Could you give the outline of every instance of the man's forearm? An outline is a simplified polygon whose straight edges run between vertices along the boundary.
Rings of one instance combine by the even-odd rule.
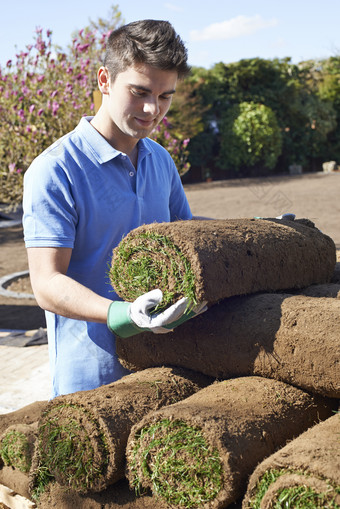
[[[37,290],[35,293],[38,304],[44,309],[69,318],[78,319],[102,323],[106,323],[107,313],[111,300],[100,296],[76,281],[65,275],[60,273],[55,273],[49,280],[45,282],[43,290]]]

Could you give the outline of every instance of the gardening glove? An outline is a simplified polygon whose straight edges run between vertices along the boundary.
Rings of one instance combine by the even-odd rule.
[[[170,332],[173,328],[207,310],[206,302],[199,304],[192,308],[190,308],[188,299],[184,297],[161,313],[152,315],[149,311],[158,305],[162,301],[163,295],[161,290],[155,289],[139,297],[132,303],[121,301],[114,301],[110,304],[107,317],[107,324],[109,329],[120,337],[129,337],[137,334],[143,331],[151,331],[158,334]]]
[[[281,215],[276,217],[276,219],[282,219],[292,221],[294,221],[296,216],[294,215],[296,214],[290,213],[285,213]]]
[[[276,216],[275,219],[294,221],[295,217],[296,217],[295,214],[291,213],[285,213],[279,216]],[[259,216],[255,216],[254,219],[264,219],[264,218]]]

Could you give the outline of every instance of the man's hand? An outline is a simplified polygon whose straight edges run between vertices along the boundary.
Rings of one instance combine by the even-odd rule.
[[[129,337],[143,331],[151,331],[158,334],[170,332],[175,327],[201,313],[207,309],[206,302],[200,304],[190,308],[189,299],[183,298],[159,314],[151,314],[150,310],[156,307],[162,300],[163,295],[161,290],[155,289],[139,297],[132,303],[117,301],[112,302],[108,311],[107,324],[109,329],[113,332],[122,337]]]

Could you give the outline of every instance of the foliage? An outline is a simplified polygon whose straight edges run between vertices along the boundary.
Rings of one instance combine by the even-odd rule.
[[[316,129],[323,127],[323,135],[317,148],[316,156],[321,155],[324,160],[335,160],[340,162],[340,57],[338,56],[318,61],[308,61],[300,64],[304,71],[308,77],[308,87],[313,90],[314,94],[319,100],[319,102],[322,106],[323,119],[325,120],[325,125],[321,126],[319,122],[316,123]]]
[[[185,138],[183,134],[173,128],[173,127],[165,116],[162,121],[153,131],[149,137],[167,149],[175,163],[178,171],[181,176],[188,172],[190,168],[190,164],[188,161],[188,148],[189,138]]]
[[[192,136],[189,145],[189,161],[191,165],[200,168],[200,172],[203,179],[211,176],[211,168],[213,167],[215,158],[219,151],[218,126],[223,108],[223,94],[224,64],[217,64],[210,70],[198,67],[192,69],[191,75],[187,80],[189,85],[196,88],[200,101],[199,105],[201,120],[203,127],[197,134]],[[192,119],[190,113],[188,118]]]
[[[219,165],[225,169],[234,169],[239,170],[242,166],[251,167],[260,164],[269,169],[274,167],[281,152],[282,143],[280,130],[274,113],[269,107],[262,104],[257,104],[253,102],[243,102],[231,108],[223,120],[221,127],[221,147]]]
[[[281,131],[282,145],[282,152],[275,167],[287,171],[289,165],[295,163],[309,165],[318,158],[329,159],[333,153],[335,159],[335,147],[340,148],[340,123],[340,107],[337,111],[340,84],[339,73],[339,58],[328,59],[326,63],[309,62],[310,65],[292,64],[289,58],[268,60],[255,58],[228,64],[219,63],[209,70],[194,67],[191,80],[203,79],[205,84],[198,89],[204,104],[209,105],[209,111],[203,114],[204,130],[192,138],[189,147],[189,160],[193,166],[209,167],[213,169],[215,163],[218,168],[225,167],[222,131],[226,129],[226,117],[231,114],[232,107],[245,102],[259,103],[271,108],[275,115]],[[314,65],[319,69],[317,85],[312,81],[310,69]],[[244,167],[244,171],[250,170]]]
[[[243,172],[249,171],[252,165],[263,165],[275,172],[279,169],[286,171],[291,163],[301,164],[308,169],[324,161],[334,160],[340,163],[340,55],[321,60],[312,60],[294,65],[289,58],[268,60],[259,58],[245,59],[230,64],[218,63],[210,69],[194,67],[190,76],[179,82],[168,116],[152,134],[153,138],[168,150],[174,159],[180,175],[186,174],[190,167],[198,168],[203,178],[213,173],[215,168],[226,169],[243,167]],[[20,204],[22,198],[23,176],[33,159],[57,139],[73,129],[82,116],[94,113],[93,91],[97,89],[97,69],[102,63],[107,36],[111,30],[122,24],[123,20],[117,5],[113,5],[107,19],[90,20],[89,25],[71,36],[71,41],[66,50],[52,44],[52,31],[37,28],[31,44],[0,68],[0,203]],[[262,116],[266,123],[260,128],[260,110],[235,115],[243,103],[262,105]],[[243,117],[252,117],[254,132],[250,135]],[[268,135],[274,144],[271,150],[269,141],[262,138]],[[281,134],[281,141],[276,129],[274,115]],[[271,109],[270,119],[267,114],[263,108]]]
[[[0,170],[1,190],[0,201],[13,204],[21,202],[23,179],[23,175],[34,158],[57,139],[74,128],[82,116],[93,111],[93,92],[96,87],[96,70],[101,61],[108,32],[98,31],[91,25],[75,34],[67,53],[52,44],[52,34],[50,30],[36,29],[33,44],[27,45],[25,50],[18,53],[15,61],[8,61],[5,67],[0,67],[0,91],[1,95],[0,110]],[[114,6],[110,23],[111,29],[120,23],[120,14]]]

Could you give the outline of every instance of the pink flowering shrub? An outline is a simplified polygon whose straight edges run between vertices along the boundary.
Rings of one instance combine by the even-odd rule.
[[[168,120],[165,116],[162,121],[151,133],[150,138],[151,138],[167,149],[175,163],[178,171],[181,176],[188,172],[190,168],[190,164],[188,161],[189,152],[187,148],[190,139],[186,138],[180,133],[177,131],[175,132]]]
[[[104,47],[106,36],[101,34],[99,41],[95,32],[82,30],[73,40],[68,54],[52,46],[51,32],[37,28],[34,43],[16,55],[16,61],[8,61],[4,67],[0,67],[0,178],[1,184],[0,201],[4,203],[16,204],[21,202],[23,175],[34,158],[57,139],[74,128],[82,115],[93,113],[93,92],[96,87],[96,70],[100,63],[98,53]]]
[[[97,69],[101,65],[107,38],[111,30],[121,22],[121,14],[118,10],[117,6],[113,6],[110,21],[100,19],[74,35],[70,46],[66,52],[52,45],[52,32],[36,28],[33,44],[27,45],[25,50],[18,53],[15,61],[8,61],[5,66],[0,67],[0,202],[14,206],[22,202],[23,176],[33,159],[60,137],[75,128],[82,116],[94,114],[93,93],[97,88]],[[187,159],[188,153],[186,149],[189,140],[174,132],[166,120],[153,133],[154,139],[167,148],[175,160],[179,172],[182,176],[190,168]]]

